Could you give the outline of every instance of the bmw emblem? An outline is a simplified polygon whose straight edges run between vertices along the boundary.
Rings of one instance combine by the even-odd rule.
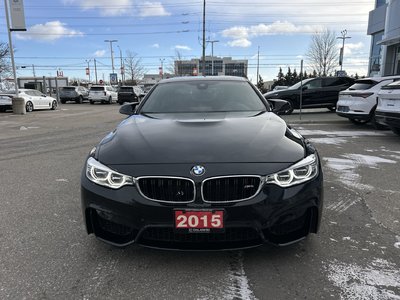
[[[204,175],[205,171],[205,168],[204,167],[200,165],[195,165],[197,166],[193,166],[190,172],[191,174],[196,176],[200,176]]]

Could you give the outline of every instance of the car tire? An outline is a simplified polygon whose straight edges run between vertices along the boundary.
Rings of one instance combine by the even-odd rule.
[[[7,108],[6,110],[6,107],[0,107],[0,112],[6,112]]]
[[[83,98],[81,95],[76,101],[77,104],[82,104],[83,102]]]
[[[285,114],[285,115],[289,115],[292,114],[293,110],[294,112],[294,102],[292,100],[284,99],[285,100],[290,104],[291,108],[286,111]]]
[[[392,127],[391,130],[396,134],[400,136],[400,128],[396,127]]]
[[[112,97],[110,96],[108,100],[107,104],[112,104]]]
[[[63,105],[64,103],[65,105],[66,101],[65,99],[61,99],[60,101]]]
[[[94,104],[94,101],[90,100],[90,102],[89,100],[90,104]]]
[[[34,109],[33,103],[30,101],[29,100],[26,104],[26,112],[32,112]]]
[[[349,121],[356,125],[362,125],[367,123],[371,120],[366,120],[354,118],[349,118]]]
[[[336,111],[336,107],[335,106],[333,107],[328,107],[328,110],[332,112],[335,112]]]
[[[58,104],[56,100],[53,100],[51,107],[51,110],[56,110],[58,106]]]

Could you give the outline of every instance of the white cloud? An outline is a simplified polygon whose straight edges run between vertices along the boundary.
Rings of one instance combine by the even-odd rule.
[[[26,32],[21,32],[16,35],[18,39],[28,40],[35,39],[33,40],[53,41],[65,37],[69,37],[84,36],[83,32],[78,31],[73,29],[67,28],[65,23],[61,23],[60,21],[51,21],[44,24],[37,24],[32,26],[28,28]]]
[[[134,1],[132,0],[111,0],[113,1],[105,0],[64,0],[64,5],[79,5],[83,10],[98,9],[100,14],[103,16],[108,16],[127,15],[132,14],[132,10]]]
[[[160,48],[160,45],[158,43],[156,43],[150,46],[153,48],[158,48],[156,49]]]
[[[146,17],[163,16],[167,16],[171,15],[170,13],[166,11],[161,2],[151,2],[147,1],[140,4],[139,9],[139,15],[142,17]]]
[[[93,55],[97,57],[103,57],[105,55],[106,51],[107,50],[99,50],[95,51]]]
[[[351,55],[353,52],[353,50],[359,50],[364,49],[365,45],[361,42],[357,43],[345,43],[345,48],[344,46],[345,52],[344,50],[344,55]],[[340,48],[342,47],[342,43],[340,43],[339,45],[338,43],[338,48]]]
[[[241,39],[236,39],[227,43],[230,47],[240,47],[245,48],[250,47],[252,43],[248,39],[244,38],[239,38]]]
[[[173,49],[180,50],[190,51],[192,50],[189,46],[183,45],[175,45],[173,48]]]
[[[287,34],[292,34],[300,32],[314,32],[322,28],[320,26],[316,26],[305,25],[297,26],[294,24],[287,21],[277,21],[269,25],[264,24],[260,24],[252,26],[247,27],[241,26],[236,26],[223,30],[221,34],[225,37],[233,39],[233,41],[228,42],[228,45],[232,47],[249,47],[251,44],[250,38],[255,37],[268,35]]]

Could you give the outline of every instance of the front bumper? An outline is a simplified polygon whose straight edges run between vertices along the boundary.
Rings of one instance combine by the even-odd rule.
[[[394,128],[400,128],[400,113],[386,112],[380,111],[376,111],[375,114],[375,120],[380,124],[388,126]]]
[[[124,246],[134,243],[144,246],[168,249],[217,250],[226,249],[237,249],[258,246],[265,243],[284,245],[297,241],[305,237],[310,233],[317,233],[320,224],[323,202],[323,176],[320,168],[318,176],[311,181],[288,188],[282,188],[275,185],[264,185],[260,192],[253,198],[245,201],[225,204],[204,203],[201,199],[197,199],[193,203],[181,204],[159,203],[145,199],[134,186],[125,186],[117,190],[113,190],[94,184],[82,172],[81,187],[82,208],[88,234],[94,233],[96,237],[105,242],[118,246]],[[174,230],[174,212],[175,208],[182,209],[224,209],[224,218],[225,230],[221,233],[179,233]]]

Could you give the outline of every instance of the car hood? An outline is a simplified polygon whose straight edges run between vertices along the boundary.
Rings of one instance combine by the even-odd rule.
[[[212,163],[273,162],[292,163],[304,158],[305,152],[301,139],[290,138],[290,131],[283,120],[271,112],[263,112],[258,114],[241,113],[233,114],[221,113],[205,114],[201,116],[192,114],[166,115],[137,115],[129,117],[118,126],[116,130],[105,137],[99,145],[96,156],[98,160],[107,165],[130,164],[193,163]]]

